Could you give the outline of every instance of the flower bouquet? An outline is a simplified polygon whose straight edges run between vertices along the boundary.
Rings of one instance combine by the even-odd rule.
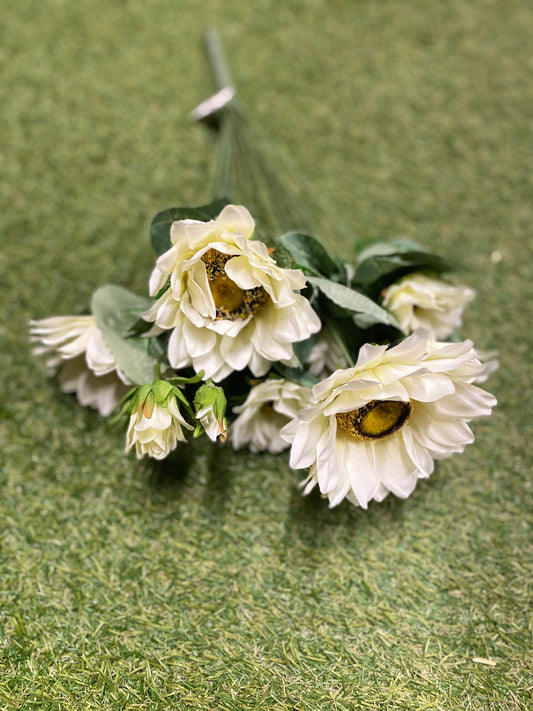
[[[375,244],[360,252],[354,264],[344,263],[304,227],[295,202],[251,142],[245,115],[237,101],[216,33],[208,34],[208,47],[217,79],[217,92],[197,108],[195,117],[212,127],[219,148],[213,202],[196,208],[180,207],[160,211],[152,221],[149,237],[157,258],[148,283],[149,296],[140,296],[121,286],[104,285],[93,294],[89,315],[49,317],[29,322],[36,354],[46,354],[49,373],[57,374],[61,391],[75,393],[80,403],[127,425],[126,449],[160,460],[195,436],[257,452],[290,450],[290,467],[306,471],[302,484],[305,494],[317,486],[332,508],[345,499],[365,509],[371,500],[381,501],[390,492],[403,499],[413,492],[418,479],[431,475],[435,461],[460,452],[474,439],[468,423],[474,418],[490,414],[496,399],[479,386],[498,365],[493,357],[482,358],[470,341],[456,338],[464,308],[475,293],[450,281],[450,262],[407,241]],[[230,201],[237,168],[251,176],[243,179],[258,201],[266,195],[273,208],[257,227],[248,207]]]

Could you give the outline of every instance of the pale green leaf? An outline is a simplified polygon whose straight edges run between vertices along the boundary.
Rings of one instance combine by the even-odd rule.
[[[368,297],[350,288],[332,281],[318,277],[307,277],[308,282],[315,286],[329,299],[338,306],[352,313],[360,313],[365,314],[373,318],[373,322],[380,323],[393,326],[397,328],[398,324],[391,314]]]
[[[148,353],[149,341],[145,338],[126,338],[127,334],[139,318],[141,313],[151,306],[152,300],[137,295],[122,287],[111,285],[101,286],[92,296],[92,313],[107,345],[120,369],[132,383],[140,385],[154,381],[154,370],[157,360]]]

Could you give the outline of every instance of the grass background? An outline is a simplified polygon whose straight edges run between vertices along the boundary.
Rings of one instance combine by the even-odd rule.
[[[182,0],[17,0],[1,9],[2,107],[0,209],[2,320],[1,324],[0,521],[0,707],[7,709],[179,709],[228,711],[250,709],[523,710],[531,701],[531,517],[527,451],[531,441],[531,311],[532,293],[531,86],[533,9],[518,0],[446,0],[440,3],[355,0],[257,0],[250,3]],[[487,387],[500,398],[494,416],[475,425],[476,441],[462,456],[446,461],[406,502],[390,499],[363,512],[346,503],[330,512],[317,495],[302,499],[284,457],[254,456],[194,444],[173,467],[123,457],[123,434],[58,390],[27,346],[26,319],[82,311],[96,287],[109,281],[144,292],[153,261],[146,230],[154,213],[168,206],[203,202],[211,154],[205,132],[189,123],[188,112],[211,91],[211,83],[200,40],[206,23],[219,27],[241,95],[254,121],[261,125],[351,229],[354,240],[323,236],[337,252],[352,258],[355,243],[404,235],[465,263],[464,279],[479,291],[462,331],[481,348],[499,348],[502,365]]]

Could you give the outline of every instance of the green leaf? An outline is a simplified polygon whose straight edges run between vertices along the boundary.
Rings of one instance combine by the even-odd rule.
[[[318,277],[308,277],[308,281],[312,284],[318,287],[321,292],[336,305],[349,312],[366,314],[373,319],[372,323],[381,323],[398,328],[398,324],[391,314],[366,296],[350,288],[332,281]]]
[[[152,391],[151,383],[147,383],[139,387],[133,391],[133,395],[131,399],[130,408],[132,413],[136,411],[140,406],[144,405],[146,399]]]
[[[378,256],[372,257],[359,264],[356,269],[353,278],[351,282],[365,286],[377,283],[382,279],[387,276],[403,270],[406,264],[401,255],[392,254],[385,256]]]
[[[389,256],[397,254],[401,254],[414,251],[421,251],[421,247],[416,243],[407,239],[398,238],[400,239],[383,242],[377,242],[362,250],[358,257],[358,264],[372,257],[379,256]]]
[[[160,255],[167,251],[171,247],[170,234],[170,229],[173,222],[180,220],[188,219],[206,222],[218,216],[221,211],[228,203],[228,199],[220,199],[204,206],[194,207],[182,207],[170,208],[160,212],[154,217],[150,226],[150,237],[152,245],[156,253]]]
[[[431,253],[411,249],[401,252],[396,251],[386,254],[376,254],[358,262],[352,282],[366,286],[387,280],[389,284],[401,275],[416,271],[430,271],[438,274],[453,270],[454,266],[451,262]]]
[[[160,380],[156,380],[152,385],[152,390],[154,397],[155,402],[165,407],[167,406],[168,402],[168,397],[173,388],[173,387],[168,381]]]
[[[139,315],[151,305],[151,300],[137,295],[122,287],[111,285],[100,287],[92,296],[92,313],[107,345],[120,369],[132,383],[139,385],[152,382],[154,378],[154,368],[157,362],[147,351],[148,343],[147,339],[126,337],[132,327],[139,319]]]
[[[283,235],[279,238],[279,243],[290,253],[296,264],[306,269],[319,276],[322,275],[329,278],[340,273],[341,269],[334,259],[329,254],[321,243],[311,236],[295,232],[290,232]]]

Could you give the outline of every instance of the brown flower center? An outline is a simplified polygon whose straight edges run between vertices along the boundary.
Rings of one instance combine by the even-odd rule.
[[[260,309],[268,300],[268,294],[262,286],[246,289],[242,289],[233,282],[225,272],[225,265],[227,261],[237,255],[223,254],[214,249],[210,249],[201,257],[205,265],[211,291],[216,309],[216,319],[226,319],[233,320],[246,318]]]
[[[408,419],[412,411],[412,406],[411,402],[381,400],[373,400],[362,407],[348,412],[336,414],[337,423],[341,429],[354,438],[362,440],[369,440],[380,439],[392,434],[400,429]]]

